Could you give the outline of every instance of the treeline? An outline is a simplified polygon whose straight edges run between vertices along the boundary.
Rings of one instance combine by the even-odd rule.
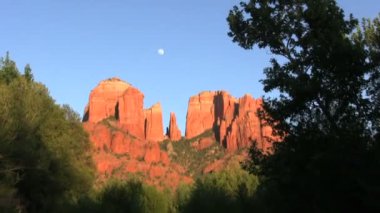
[[[111,212],[119,213],[124,212],[149,213],[204,212],[249,212],[253,210],[254,201],[253,197],[258,184],[258,178],[243,170],[238,166],[229,168],[221,172],[207,175],[199,179],[192,185],[180,185],[176,191],[164,190],[159,190],[154,187],[143,184],[139,180],[119,181],[115,180],[110,182],[102,188],[93,192],[79,200],[76,205],[71,207],[70,212],[92,213]]]

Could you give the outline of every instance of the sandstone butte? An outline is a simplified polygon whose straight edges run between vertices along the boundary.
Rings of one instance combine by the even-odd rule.
[[[143,110],[143,105],[144,95],[136,88],[118,78],[111,78],[100,82],[91,92],[88,105],[85,109],[83,121],[91,123],[97,123],[103,120],[111,117],[116,119],[126,132],[140,139],[143,139],[151,141],[162,141],[164,137],[162,110],[159,103],[148,109]]]
[[[118,78],[110,78],[99,83],[91,92],[88,104],[85,109],[84,118],[84,127],[90,135],[90,139],[94,145],[94,158],[100,177],[108,177],[118,171],[120,176],[130,173],[142,173],[148,177],[147,182],[157,185],[162,185],[174,188],[181,182],[192,182],[192,178],[187,176],[186,169],[172,162],[167,152],[160,149],[159,142],[165,139],[163,132],[163,118],[160,102],[147,109],[143,109],[144,95],[136,88]],[[259,149],[267,152],[271,147],[272,129],[268,126],[258,117],[257,112],[262,106],[262,99],[254,99],[248,94],[238,99],[233,97],[225,91],[215,91],[213,92],[203,92],[190,98],[188,106],[185,135],[187,139],[198,136],[209,130],[213,131],[213,136],[198,139],[196,143],[192,144],[194,148],[201,150],[211,146],[215,139],[231,153],[241,148],[252,146],[252,141],[256,141]],[[181,139],[181,132],[178,127],[175,114],[171,112],[169,125],[166,135],[172,141],[177,141]],[[216,164],[205,170],[214,170]]]
[[[98,86],[91,91],[88,104],[86,107],[83,120],[86,121],[96,123],[108,117],[115,116],[116,112],[116,105],[119,98],[131,85],[117,78],[112,78],[107,80],[99,82]]]
[[[233,97],[228,93],[224,91],[209,91],[207,92],[202,92],[197,95],[191,97],[188,104],[188,109],[186,123],[186,131],[185,135],[187,139],[197,136],[208,130],[212,130],[220,144],[226,148],[230,152],[236,151],[238,149],[248,147],[252,145],[252,141],[256,141],[258,148],[264,151],[269,151],[271,147],[270,139],[275,139],[272,135],[272,129],[264,124],[257,114],[258,110],[262,108],[262,99],[254,99],[249,94],[245,95],[241,98],[237,99]]]
[[[100,180],[105,179],[111,175],[123,178],[130,173],[143,174],[146,182],[154,185],[174,188],[181,182],[189,183],[193,180],[185,174],[186,170],[179,165],[171,162],[167,152],[161,150],[158,142],[164,140],[162,109],[160,104],[158,103],[147,109],[143,110],[143,103],[144,95],[140,91],[129,84],[117,78],[110,78],[99,83],[91,92],[88,105],[86,106],[83,126],[89,134],[91,142],[93,143],[93,156],[98,172],[98,176]]]

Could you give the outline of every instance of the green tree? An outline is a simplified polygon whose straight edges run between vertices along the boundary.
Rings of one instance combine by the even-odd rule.
[[[24,69],[24,73],[23,75],[28,81],[32,81],[34,80],[34,76],[33,76],[31,68],[29,64],[27,64]]]
[[[198,179],[191,194],[190,198],[184,197],[183,201],[185,204],[182,211],[185,212],[250,212],[252,209],[252,202],[254,194],[258,185],[258,180],[256,176],[250,174],[246,171],[242,170],[239,166],[234,166],[220,172],[210,174],[200,179]]]
[[[7,52],[5,58],[1,58],[0,61],[0,79],[2,82],[9,83],[14,79],[20,76],[20,74],[18,70],[15,62],[10,59],[9,52]]]
[[[155,187],[146,185],[136,180],[121,181],[119,180],[111,180],[98,192],[91,198],[80,201],[78,206],[75,210],[82,213],[87,212],[95,213],[108,212],[119,213],[125,212],[148,213],[161,213],[170,212],[170,201],[168,196],[164,192],[158,191]]]
[[[194,190],[193,185],[181,183],[176,190],[174,198],[175,210],[176,208],[177,212],[185,212],[187,207],[188,208],[190,207],[188,206],[191,199],[191,197],[193,190]]]
[[[362,24],[362,28],[358,27],[356,33],[354,33],[353,38],[358,42],[364,44],[364,49],[368,52],[368,56],[367,60],[373,65],[370,69],[369,79],[369,87],[367,92],[370,99],[373,104],[371,106],[370,111],[372,115],[373,122],[375,127],[380,127],[380,65],[379,67],[380,59],[380,14],[372,21],[369,19],[363,19]],[[380,132],[378,128],[376,132]]]
[[[263,115],[278,135],[282,137],[282,142],[274,145],[274,154],[266,157],[253,149],[252,153],[251,171],[259,173],[261,180],[257,201],[261,203],[262,211],[276,212],[280,211],[293,212],[342,212],[380,210],[380,206],[374,198],[380,196],[380,170],[378,109],[379,61],[378,19],[373,22],[366,22],[363,31],[358,30],[358,21],[351,16],[346,20],[343,10],[339,8],[334,0],[251,0],[247,3],[242,3],[231,10],[227,19],[230,26],[229,36],[243,48],[250,49],[256,45],[260,48],[269,49],[272,53],[271,66],[265,69],[266,78],[262,81],[266,92],[277,91],[280,97],[265,100]]]
[[[9,189],[13,194],[13,200],[14,206],[29,212],[51,212],[64,211],[63,207],[69,203],[75,202],[80,195],[87,192],[92,186],[94,168],[90,153],[90,145],[88,137],[77,118],[73,118],[71,110],[67,107],[63,108],[54,103],[45,86],[23,77],[18,73],[10,79],[8,75],[2,75],[0,81],[0,179],[3,184],[2,189]],[[8,58],[6,64],[16,64]]]

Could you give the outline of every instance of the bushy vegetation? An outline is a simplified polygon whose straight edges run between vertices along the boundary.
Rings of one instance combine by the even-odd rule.
[[[47,88],[40,83],[34,82],[30,67],[26,66],[24,74],[19,73],[15,63],[7,56],[0,60],[0,179],[0,211],[50,212],[76,200],[80,194],[87,192],[92,186],[94,172],[90,154],[90,144],[86,133],[82,128],[78,115],[67,106],[58,106],[49,95]]]
[[[80,199],[77,206],[73,206],[71,210],[73,212],[93,213],[110,212],[116,213],[121,212],[151,213],[158,212],[156,213],[172,212],[171,207],[171,200],[168,192],[164,192],[158,191],[155,187],[146,185],[133,179],[128,181],[112,180],[101,189],[90,196],[84,197]]]
[[[203,138],[213,138],[213,130],[208,130],[203,133],[193,138],[189,139],[182,138],[180,141],[172,142],[168,140],[164,141],[160,145],[162,149],[167,151],[172,161],[186,168],[190,176],[197,178],[201,177],[203,169],[208,165],[216,160],[220,159],[225,155],[225,151],[223,147],[219,145],[215,139],[214,143],[209,147],[202,150],[197,150],[193,145]]]
[[[182,196],[180,209],[183,212],[246,212],[251,212],[253,208],[254,194],[259,183],[257,177],[241,169],[239,165],[231,165],[230,167],[220,172],[208,174],[197,180],[189,197]],[[187,198],[187,200],[183,198],[183,197]]]
[[[240,166],[236,164],[219,173],[209,174],[201,178],[193,185],[180,185],[176,191],[165,190],[161,191],[152,186],[149,186],[133,179],[125,181],[116,180],[112,180],[101,189],[86,196],[79,200],[76,206],[72,206],[70,212],[89,212],[93,213],[102,212],[142,212],[152,213],[189,212],[249,212],[252,207],[254,194],[258,184],[258,178],[241,169]]]

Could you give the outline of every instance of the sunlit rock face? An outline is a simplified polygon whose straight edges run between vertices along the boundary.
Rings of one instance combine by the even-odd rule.
[[[202,92],[197,95],[190,97],[188,105],[188,109],[186,121],[186,131],[185,135],[187,139],[192,138],[200,134],[209,129],[213,128],[215,121],[215,104],[214,102],[215,92]]]
[[[214,133],[217,139],[228,151],[233,152],[240,148],[245,148],[251,146],[254,141],[256,141],[258,148],[264,151],[271,149],[271,144],[268,139],[272,134],[272,129],[264,124],[257,114],[258,110],[262,108],[262,99],[254,99],[251,95],[246,95],[241,98],[237,99],[224,91],[211,91],[207,92],[203,92],[190,98],[188,106],[186,129],[186,138],[190,139],[201,134],[206,131],[211,129]]]
[[[168,138],[172,141],[177,141],[181,139],[181,132],[179,128],[178,127],[175,113],[171,112],[170,115],[170,120],[167,134]]]
[[[164,139],[163,128],[163,120],[161,104],[157,103],[150,108],[144,110],[145,122],[145,139],[151,141],[161,141]]]
[[[143,107],[143,103],[144,95],[136,88],[131,87],[126,90],[118,100],[117,106],[118,110],[118,119],[120,123],[124,128],[127,131],[131,134],[141,139],[145,139],[145,128],[144,130],[145,119]]]
[[[90,95],[89,102],[85,110],[84,122],[97,123],[103,120],[111,117],[118,121],[125,131],[134,136],[141,139],[146,139],[152,141],[162,141],[164,137],[163,128],[162,110],[160,104],[157,104],[146,110],[143,109],[144,103],[144,94],[134,87],[118,78],[110,78],[99,83],[92,91]]]
[[[115,115],[116,106],[119,98],[131,85],[123,81],[118,78],[110,78],[102,81],[91,91],[90,95],[89,102],[85,110],[84,121],[96,123],[104,119]]]

